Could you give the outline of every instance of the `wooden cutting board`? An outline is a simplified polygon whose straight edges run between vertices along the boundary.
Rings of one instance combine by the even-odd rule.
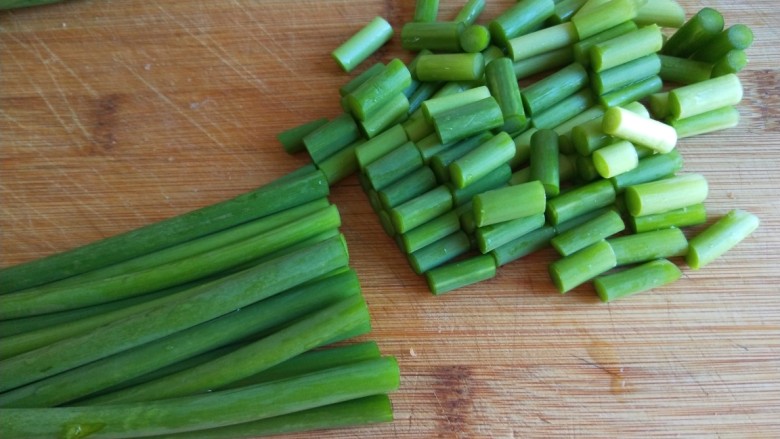
[[[397,356],[402,369],[402,387],[393,397],[397,421],[386,425],[303,436],[310,437],[498,437],[780,437],[780,171],[779,7],[771,0],[682,2],[689,15],[704,5],[721,9],[729,24],[748,23],[756,34],[749,68],[740,75],[746,87],[739,128],[681,141],[687,171],[704,173],[712,186],[707,205],[713,217],[739,207],[753,212],[763,220],[759,231],[726,256],[701,271],[685,270],[684,278],[672,286],[607,305],[600,303],[589,285],[562,296],[553,290],[545,269],[555,255],[547,250],[502,268],[496,279],[440,297],[432,297],[384,233],[353,177],[337,185],[331,195],[343,214],[343,228],[372,313],[374,329],[369,337],[378,341],[384,353]],[[376,15],[385,16],[397,29],[413,15],[414,1],[233,0],[228,2],[112,0],[74,0],[65,4],[0,13],[0,222],[2,233],[1,266],[30,260],[226,199],[276,178],[306,162],[306,157],[285,155],[275,138],[277,132],[308,120],[339,114],[337,87],[349,79],[328,56],[332,49]],[[409,59],[396,38],[371,60]],[[491,1],[482,22],[511,5],[512,1]],[[453,17],[462,2],[441,1],[441,18]]]

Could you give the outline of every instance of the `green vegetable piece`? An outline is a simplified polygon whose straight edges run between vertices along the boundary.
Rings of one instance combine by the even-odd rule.
[[[679,138],[684,138],[730,128],[737,126],[740,119],[739,111],[734,106],[728,106],[683,119],[669,119],[668,122],[676,131]]]
[[[469,53],[474,53],[481,52],[489,46],[490,42],[490,33],[486,26],[473,24],[466,27],[460,35],[459,38],[460,45],[463,51]]]
[[[528,128],[522,133],[514,137],[513,141],[515,145],[515,155],[509,162],[513,170],[516,169],[528,163],[530,159],[530,144],[532,135],[539,130],[535,128]]]
[[[685,22],[685,12],[681,5],[676,0],[648,0],[638,8],[637,15],[634,20],[638,25],[643,26],[651,24],[656,24],[661,27],[672,28],[680,28]]]
[[[580,13],[575,14],[571,20],[576,30],[579,40],[583,40],[612,28],[624,22],[631,20],[636,17],[637,11],[636,4],[630,0],[612,0],[584,12],[582,8]]]
[[[479,180],[511,159],[515,151],[514,143],[511,137],[504,132],[501,132],[489,139],[473,150],[467,153],[450,164],[450,174],[451,180],[456,188],[463,188],[468,186]]]
[[[434,132],[434,127],[425,118],[420,108],[413,113],[411,113],[408,119],[401,124],[409,141],[416,142],[424,138]]]
[[[450,174],[449,165],[453,162],[467,153],[477,148],[483,143],[493,137],[491,133],[486,131],[477,135],[460,141],[448,149],[438,152],[430,159],[429,164],[439,182],[444,183],[450,181]]]
[[[710,79],[713,67],[713,64],[685,58],[674,57],[666,55],[659,55],[661,62],[661,68],[659,76],[665,81],[681,84],[691,84],[704,81]]]
[[[400,59],[394,59],[386,65],[385,69],[370,78],[351,93],[345,96],[346,101],[352,115],[359,120],[367,120],[373,116],[391,99],[395,97],[411,85],[411,75],[408,69]]]
[[[660,93],[655,93],[649,96],[648,103],[649,108],[653,118],[657,120],[662,120],[666,118],[669,114],[668,104],[668,100],[669,92],[658,92]],[[678,134],[678,138],[680,138],[679,133]]]
[[[449,190],[444,186],[439,186],[427,192],[395,207],[389,211],[395,230],[399,233],[403,234],[449,211],[453,206],[452,196]]]
[[[495,277],[496,271],[496,265],[494,259],[489,255],[479,255],[463,260],[434,268],[425,273],[426,278],[430,291],[436,296]]]
[[[743,87],[738,77],[734,73],[670,90],[668,103],[670,116],[677,119],[684,119],[721,108],[736,105],[743,99]]]
[[[390,40],[393,34],[392,26],[386,20],[381,17],[375,17],[372,21],[332,52],[332,57],[344,71],[349,72],[366,59],[388,41]]]
[[[545,225],[540,228],[530,232],[491,251],[490,253],[494,258],[499,267],[528,255],[544,248],[548,245],[552,237],[555,236],[555,229],[551,226]]]
[[[409,103],[408,99],[403,93],[399,93],[388,101],[380,109],[375,115],[362,121],[358,121],[358,125],[363,135],[368,139],[370,139],[383,132],[390,127],[398,124],[406,120],[408,116]]]
[[[625,191],[625,200],[629,213],[633,216],[640,216],[664,212],[700,203],[706,199],[708,192],[708,185],[706,179],[700,174],[686,174],[666,179],[645,183],[627,187]]]
[[[430,270],[446,263],[465,253],[470,249],[471,245],[469,237],[462,231],[456,231],[456,232],[438,240],[408,255],[409,262],[414,272],[419,275],[426,273]]]
[[[305,146],[302,139],[307,135],[328,122],[328,118],[321,118],[310,121],[284,131],[278,134],[277,138],[285,150],[289,154],[294,154],[305,150]]]
[[[339,88],[339,95],[343,97],[351,93],[373,76],[384,70],[385,64],[381,62],[377,62],[372,65],[361,73],[350,80]]]
[[[383,208],[388,210],[428,191],[434,188],[437,182],[436,177],[430,167],[423,166],[393,183],[378,191],[378,196]]]
[[[439,4],[439,0],[417,0],[416,3],[413,19],[414,22],[436,22],[437,17],[438,13]]]
[[[740,209],[736,209],[731,211],[712,225],[690,240],[688,253],[686,257],[686,262],[692,269],[697,270],[709,264],[749,236],[759,225],[759,218],[751,213]]]
[[[532,215],[498,223],[477,228],[475,231],[475,238],[479,251],[484,254],[523,236],[543,226],[545,219],[543,212],[538,214]]]
[[[748,65],[748,59],[745,50],[730,50],[726,55],[714,62],[712,69],[711,75],[713,78],[730,74],[736,74],[743,70]]]
[[[320,170],[324,173],[328,181],[329,185],[333,185],[356,172],[359,169],[355,154],[356,147],[365,141],[361,139],[344,148],[321,162],[318,166]]]
[[[676,31],[667,41],[664,45],[661,52],[666,55],[687,58],[722,31],[724,27],[724,20],[721,14],[715,9],[705,7],[700,10]]]
[[[541,112],[534,115],[532,119],[532,125],[538,129],[552,129],[566,122],[594,105],[594,100],[591,91],[586,88],[569,96],[552,106]]]
[[[568,22],[549,27],[527,34],[516,37],[509,40],[507,48],[510,56],[514,61],[531,58],[551,51],[569,47],[579,40],[573,24]]]
[[[583,182],[592,182],[600,177],[597,171],[593,162],[592,156],[577,156],[576,159],[576,164],[577,172],[579,179]]]
[[[523,102],[517,80],[514,74],[513,63],[509,58],[502,57],[492,61],[487,65],[485,73],[487,86],[490,92],[495,98],[501,109],[504,121],[502,129],[510,134],[521,132],[527,126],[528,122],[525,113]]]
[[[474,196],[473,203],[474,214],[477,227],[482,227],[533,215],[544,213],[545,209],[545,194],[543,185],[538,181],[532,181],[527,183],[490,190]]]
[[[649,261],[660,258],[667,258],[679,256],[685,256],[688,251],[688,242],[681,230],[676,228],[669,228],[613,238],[607,241],[611,246],[616,256],[617,264],[621,266]]]
[[[486,131],[501,127],[504,123],[501,109],[494,97],[490,97],[476,102],[469,103],[439,114],[434,120],[434,128],[441,142],[448,143],[464,139]]]
[[[567,154],[574,154],[576,150],[571,138],[571,133],[574,127],[581,125],[589,121],[603,117],[605,109],[599,105],[594,105],[581,113],[558,125],[553,129],[560,137],[559,143],[561,143],[560,147],[561,151]],[[563,145],[564,141],[568,143],[568,145]]]
[[[612,177],[610,180],[618,193],[622,193],[627,187],[659,180],[668,176],[673,175],[683,167],[683,159],[678,150],[674,150],[665,154],[657,154],[646,157],[639,161],[636,168],[628,172]]]
[[[517,79],[523,79],[539,73],[554,69],[570,64],[573,60],[573,56],[572,49],[567,47],[542,54],[529,58],[514,62],[513,67],[514,72]]]
[[[523,0],[508,9],[489,23],[489,28],[493,42],[501,47],[506,47],[510,39],[530,32],[536,29],[555,12],[555,4],[553,0]]]
[[[625,225],[620,215],[615,210],[609,210],[604,213],[564,232],[551,239],[551,245],[563,256],[568,256],[603,239],[607,238],[625,229]]]
[[[660,153],[667,153],[675,148],[677,141],[676,131],[671,127],[661,122],[646,118],[619,107],[611,107],[605,113],[602,123],[602,128],[605,133],[641,146],[650,148]]]
[[[463,23],[466,25],[470,25],[474,24],[485,8],[486,2],[485,0],[468,0],[461,9],[458,14],[453,21]]]
[[[656,53],[651,54],[617,66],[591,75],[591,81],[594,92],[600,95],[602,95],[629,85],[651,76],[658,75],[662,68],[662,61]]]
[[[600,299],[604,302],[609,302],[638,293],[647,291],[670,284],[676,281],[682,276],[682,272],[675,264],[665,259],[659,259],[616,273],[597,277],[594,281],[594,286]]]
[[[559,135],[551,130],[542,129],[535,132],[531,137],[530,160],[530,179],[541,182],[547,197],[552,197],[558,195],[560,191]]]
[[[607,180],[600,180],[576,188],[548,200],[546,213],[549,223],[553,225],[557,225],[564,222],[597,209],[608,206],[615,202],[616,194],[612,184]]]
[[[474,81],[479,79],[483,76],[484,70],[484,56],[480,53],[458,53],[456,54],[433,54],[420,57],[417,66],[416,72],[419,80],[424,81]]]
[[[546,77],[527,87],[522,90],[522,97],[525,107],[529,114],[536,116],[543,111],[554,106],[573,94],[587,86],[588,82],[588,73],[579,63],[574,63]]]
[[[484,99],[488,98],[492,95],[487,86],[479,86],[453,94],[431,98],[422,103],[421,107],[424,116],[431,122],[436,117],[442,113],[466,104],[475,102]]]
[[[240,424],[367,396],[388,393],[397,389],[400,380],[397,362],[391,357],[359,362],[285,380],[271,382],[260,385],[187,397],[147,402],[143,404],[123,404],[103,406],[18,409],[2,409],[5,437],[57,437],[83,431],[85,418],[89,420],[91,425],[100,425],[100,434],[112,437],[135,437],[196,431],[224,425]]]
[[[637,152],[634,145],[627,141],[618,141],[597,150],[593,153],[592,158],[595,167],[600,176],[607,179],[631,171],[637,167],[639,160]]]
[[[462,206],[472,201],[473,197],[478,194],[505,186],[511,177],[511,167],[507,164],[503,164],[485,176],[477,180],[473,183],[463,188],[458,188],[451,182],[445,183],[451,192],[455,206]]]
[[[459,22],[408,22],[403,27],[401,33],[401,44],[404,49],[413,51],[428,50],[440,52],[460,52],[461,48],[460,37],[465,28],[464,24]],[[419,75],[415,72],[415,76],[419,79]]]
[[[709,63],[713,63],[725,56],[732,50],[745,50],[753,43],[753,33],[748,26],[741,24],[737,24],[730,27],[709,40],[692,55],[693,59]]]
[[[449,211],[405,233],[401,234],[402,249],[408,254],[412,253],[426,246],[455,232],[460,229],[460,220],[458,215],[453,211]]]
[[[611,246],[604,240],[600,241],[552,263],[549,267],[549,273],[552,280],[559,292],[563,294],[607,271],[616,266],[616,258]]]
[[[569,21],[572,17],[588,0],[562,0],[556,2],[554,12],[552,16],[547,21],[553,24],[558,24]]]
[[[410,117],[420,108],[423,102],[429,99],[442,87],[443,83],[441,82],[422,82],[412,95],[409,98],[410,106],[409,111]]]
[[[707,216],[704,204],[697,204],[661,213],[634,217],[629,217],[628,221],[635,233],[640,233],[674,227],[681,228],[705,223]]]
[[[360,170],[364,171],[367,166],[383,156],[406,143],[409,140],[401,123],[391,127],[374,137],[356,146],[355,150],[355,154]]]
[[[417,148],[413,142],[407,142],[366,166],[364,171],[374,190],[381,190],[393,183],[401,179],[423,165],[423,161]]]
[[[576,62],[586,67],[590,65],[591,60],[590,53],[590,49],[597,44],[634,31],[638,28],[634,21],[624,21],[622,23],[584,39],[581,39],[572,46],[573,57]]]
[[[595,72],[600,72],[657,52],[660,50],[663,44],[663,36],[660,29],[657,25],[650,25],[631,32],[627,33],[606,41],[598,43],[591,47],[590,51],[591,61],[591,66]]]
[[[635,102],[661,90],[663,86],[663,80],[658,76],[652,76],[602,95],[598,100],[603,107],[607,108],[627,105],[628,103]]]
[[[344,113],[313,131],[302,139],[308,153],[315,164],[319,164],[326,159],[360,138],[360,132],[357,123],[349,114]]]

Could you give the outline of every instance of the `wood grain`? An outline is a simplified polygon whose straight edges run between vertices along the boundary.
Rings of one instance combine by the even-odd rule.
[[[359,273],[373,317],[372,339],[378,340],[383,352],[398,356],[402,369],[402,388],[393,397],[397,420],[392,424],[299,437],[376,437],[399,438],[448,437],[780,437],[780,203],[780,103],[778,31],[780,8],[771,0],[683,2],[689,14],[706,5],[722,10],[729,24],[748,23],[757,34],[749,68],[740,75],[746,89],[739,128],[681,141],[687,171],[705,173],[712,187],[707,209],[716,216],[738,206],[756,213],[763,221],[758,231],[726,256],[701,271],[686,270],[684,278],[673,286],[607,305],[599,303],[591,287],[582,287],[564,296],[554,292],[545,270],[554,255],[548,250],[503,268],[496,279],[434,299],[382,231],[353,177],[333,189],[332,199],[340,207],[355,269]],[[327,54],[374,15],[382,15],[397,27],[411,18],[415,2],[386,0],[201,1],[75,0],[59,5],[0,13],[0,191],[1,266],[14,264],[77,246],[239,194],[296,168],[306,158],[286,156],[274,138],[277,132],[313,118],[338,115],[337,86],[348,80]],[[373,59],[408,58],[395,39]],[[513,3],[506,0],[490,2],[482,22]],[[461,2],[441,1],[441,17],[454,16]]]

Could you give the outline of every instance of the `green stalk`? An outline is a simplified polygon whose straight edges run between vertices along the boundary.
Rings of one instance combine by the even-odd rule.
[[[404,144],[409,140],[402,125],[397,124],[374,137],[359,145],[355,149],[355,154],[360,170],[363,172],[368,165]]]
[[[664,212],[696,204],[702,203],[708,195],[708,185],[705,177],[700,174],[687,174],[631,186],[627,187],[624,194],[627,208],[631,216],[640,216]]]
[[[692,55],[693,59],[709,63],[713,63],[725,56],[732,50],[745,50],[753,43],[753,33],[748,26],[741,24],[737,24],[730,27],[709,40]]]
[[[412,51],[430,50],[440,52],[459,52],[461,48],[459,39],[461,34],[465,28],[464,24],[459,22],[407,22],[403,27],[401,33],[401,44],[404,49]]]
[[[455,232],[460,229],[460,222],[459,217],[455,211],[449,211],[407,232],[401,234],[402,249],[408,254],[412,253],[426,246]]]
[[[315,130],[303,138],[303,142],[308,153],[315,164],[319,164],[327,158],[359,139],[360,133],[358,126],[355,120],[347,112],[342,114]]]
[[[571,22],[566,22],[513,38],[509,40],[507,48],[510,56],[515,62],[522,59],[526,59],[552,51],[568,47],[575,43],[579,40],[574,26]]]
[[[425,273],[427,283],[431,292],[436,296],[495,277],[496,271],[496,264],[494,259],[489,255],[480,255],[456,262],[434,268]]]
[[[545,225],[540,228],[526,234],[495,249],[490,252],[498,267],[521,258],[548,246],[550,241],[555,235],[555,230],[553,226]]]
[[[584,39],[580,39],[580,41],[574,44],[572,48],[574,60],[583,66],[588,67],[591,61],[590,53],[590,49],[595,45],[628,33],[637,30],[637,24],[630,20],[623,22],[603,31]]]
[[[502,129],[510,134],[521,132],[529,123],[525,114],[523,102],[517,80],[514,73],[512,61],[509,58],[501,57],[490,62],[486,67],[485,75],[487,87],[495,98],[501,109],[504,121]]]
[[[436,22],[438,13],[439,5],[439,0],[416,0],[416,4],[413,19],[414,22]]]
[[[566,47],[561,49],[555,50],[526,59],[521,60],[513,63],[513,69],[517,80],[526,78],[542,72],[562,67],[573,62],[573,53],[571,48]]]
[[[356,147],[365,142],[362,138],[347,146],[319,163],[318,167],[325,175],[329,185],[333,185],[356,172],[359,168],[355,154]]]
[[[528,216],[544,213],[546,196],[542,183],[538,181],[532,181],[527,183],[491,190],[475,195],[473,201],[474,214],[477,227],[481,227]]]
[[[590,211],[554,226],[556,235],[562,234],[604,214],[611,210],[616,210],[614,206],[608,206]]]
[[[556,2],[556,3],[553,15],[548,19],[548,23],[557,24],[570,21],[572,17],[588,0],[562,0]]]
[[[385,395],[376,395],[343,402],[273,417],[256,421],[203,430],[194,432],[199,439],[250,439],[263,436],[327,429],[352,427],[385,422],[391,422],[393,418],[392,406],[389,397]],[[149,437],[151,439],[184,439],[192,437],[193,431],[183,433]]]
[[[607,180],[599,180],[576,188],[548,200],[547,205],[547,217],[549,222],[553,225],[557,225],[564,222],[594,210],[608,206],[615,202],[616,197],[616,193],[611,183]]]
[[[612,238],[607,241],[612,248],[616,256],[617,265],[626,265],[644,262],[660,258],[668,258],[678,256],[685,256],[689,248],[688,241],[680,229],[673,228],[659,230]]]
[[[637,10],[637,15],[634,20],[638,25],[643,26],[651,24],[656,24],[661,27],[672,28],[679,28],[685,23],[685,12],[681,5],[676,0],[648,0]]]
[[[579,63],[574,63],[538,81],[522,90],[522,96],[525,107],[529,114],[536,116],[543,111],[562,101],[573,94],[587,86],[588,82],[588,73]]]
[[[514,143],[511,137],[505,132],[500,132],[473,150],[452,162],[449,167],[451,180],[456,188],[464,188],[472,184],[490,173],[508,161],[513,157],[515,150]]]
[[[676,131],[679,139],[731,128],[738,125],[740,118],[739,110],[732,106],[725,106],[725,107],[682,119],[671,119],[667,121]]]
[[[349,271],[277,295],[212,320],[165,337],[5,393],[0,396],[0,407],[35,407],[56,406],[110,387],[177,362],[233,342],[304,316],[340,300],[359,295],[360,289],[356,273]]]
[[[661,62],[661,68],[659,76],[665,81],[681,84],[691,84],[704,81],[710,79],[713,67],[712,64],[685,58],[674,57],[666,55],[659,55]]]
[[[648,147],[660,153],[667,153],[673,150],[677,143],[676,131],[670,126],[658,121],[643,117],[620,107],[612,107],[607,110],[603,118],[602,128],[605,133],[631,142],[636,145]]]
[[[100,268],[140,256],[221,230],[327,196],[330,191],[324,176],[319,172],[311,172],[281,181],[272,182],[257,189],[234,198],[131,231],[85,245],[81,247],[33,261],[0,270],[0,292],[7,293],[44,284]]]
[[[15,318],[61,311],[113,301],[186,283],[230,268],[253,260],[340,225],[340,217],[336,206],[330,206],[275,228],[219,247],[178,260],[174,260],[142,270],[57,288],[40,287],[9,295],[0,296],[0,318]]]
[[[713,63],[711,75],[713,78],[730,74],[734,74],[738,73],[746,67],[748,63],[748,59],[745,50],[731,50],[725,55]]]
[[[515,153],[513,158],[508,162],[513,169],[517,169],[524,165],[528,164],[530,160],[530,146],[531,138],[538,130],[535,128],[529,128],[522,133],[514,137],[513,141],[515,145]]]
[[[638,101],[654,93],[660,92],[663,86],[663,81],[659,76],[655,75],[636,82],[605,94],[599,98],[599,103],[606,108],[624,106],[629,103]]]
[[[606,238],[624,230],[626,226],[619,214],[613,210],[607,210],[606,212],[559,234],[551,240],[551,244],[561,256],[567,256]]]
[[[602,302],[610,302],[617,299],[670,284],[678,280],[682,275],[680,269],[673,263],[665,259],[657,259],[635,267],[613,274],[597,277],[594,281],[595,288]]]
[[[636,168],[626,173],[612,177],[610,180],[618,193],[622,193],[628,187],[659,180],[668,176],[673,175],[683,167],[683,160],[681,154],[676,149],[666,154],[655,154],[640,160]]]
[[[99,340],[92,334],[78,335],[0,362],[0,367],[4,371],[0,386],[0,391],[6,391],[62,372],[191,327],[301,284],[318,276],[346,265],[348,257],[343,237],[339,236],[260,264],[254,267],[194,289],[181,300],[159,306],[141,314],[132,315],[102,327]]]
[[[502,111],[496,100],[491,97],[457,107],[443,113],[434,119],[434,127],[439,138],[442,143],[448,143],[467,138],[485,131],[501,127],[504,123]]]
[[[384,70],[385,64],[381,62],[376,62],[361,73],[350,80],[339,88],[339,95],[343,97],[351,93],[373,76]]]
[[[44,409],[0,409],[3,422],[0,426],[0,432],[5,439],[44,437],[75,437],[89,433],[91,438],[100,439],[138,437],[208,429],[258,420],[373,395],[391,392],[399,386],[399,374],[397,362],[391,357],[361,362],[285,380],[202,395],[150,402],[104,406],[48,408]]]
[[[571,133],[574,127],[581,125],[589,121],[603,117],[605,110],[601,105],[593,105],[588,109],[566,121],[556,126],[553,130],[560,136],[559,143],[559,148],[562,153],[570,154],[574,154],[576,151],[571,139]],[[568,140],[572,144],[568,145],[569,150],[566,151],[567,145],[563,144]]]
[[[662,60],[657,54],[653,53],[634,60],[591,75],[591,81],[595,94],[602,95],[629,85],[643,79],[659,74],[662,68]]]
[[[436,154],[430,159],[429,164],[439,182],[444,183],[450,181],[450,172],[449,165],[459,158],[472,151],[491,138],[492,134],[486,131],[477,135],[460,141],[451,147]]]
[[[253,375],[326,343],[342,334],[367,325],[369,317],[365,302],[358,293],[341,300],[323,305],[316,310],[299,318],[292,323],[267,336],[211,361],[180,372],[89,400],[88,405],[112,405],[133,402],[153,401],[208,392]]]
[[[484,72],[484,56],[480,53],[459,53],[455,54],[433,54],[420,57],[417,65],[416,72],[419,80],[424,81],[474,81],[480,79]]]
[[[572,254],[554,262],[549,267],[549,273],[555,285],[561,294],[565,293],[603,273],[615,267],[616,265],[616,258],[611,246],[605,240],[601,240]]]
[[[483,177],[477,180],[473,183],[463,188],[458,188],[451,182],[445,184],[451,192],[453,200],[455,206],[461,206],[468,203],[478,194],[505,186],[511,177],[512,172],[510,166],[505,163],[500,166]]]
[[[491,91],[485,86],[479,86],[457,93],[444,96],[436,97],[426,100],[421,106],[423,114],[430,123],[434,118],[446,111],[459,107],[459,106],[475,102],[491,97]]]
[[[731,211],[695,237],[690,240],[688,253],[686,257],[686,262],[692,269],[697,270],[707,265],[735,246],[750,235],[759,225],[759,220],[757,216],[743,210],[736,209]]]
[[[659,92],[650,95],[648,101],[648,105],[653,118],[657,120],[663,120],[667,118],[669,114],[668,104],[668,100],[669,92]],[[679,139],[679,132],[678,137]]]
[[[511,220],[477,228],[475,232],[475,238],[479,251],[484,254],[504,245],[529,233],[540,228],[544,225],[545,218],[543,213],[527,216]]]
[[[332,57],[344,71],[349,72],[375,52],[383,45],[390,40],[393,34],[392,26],[382,17],[376,17],[332,52]]]
[[[405,64],[400,59],[394,59],[386,65],[385,69],[369,79],[354,91],[345,97],[349,108],[353,116],[359,120],[367,120],[373,116],[391,99],[404,91],[411,83],[411,75]]]
[[[591,59],[591,66],[595,72],[600,72],[651,54],[659,51],[663,44],[663,36],[659,27],[653,24],[603,42],[597,44],[592,47],[590,51]]]
[[[422,82],[412,95],[409,98],[410,106],[409,111],[410,117],[421,107],[422,103],[433,96],[442,88],[443,84],[442,82]],[[424,52],[420,52],[422,55]]]
[[[729,106],[737,105],[743,98],[743,87],[738,77],[734,73],[701,82],[677,88],[670,91],[668,104],[671,117],[678,119],[684,119]]]
[[[471,25],[476,21],[483,11],[485,7],[486,1],[484,0],[468,0],[463,6],[453,21],[463,23],[467,25]]]
[[[535,132],[531,138],[530,165],[530,179],[540,181],[547,197],[552,197],[558,195],[560,191],[559,135],[551,130],[542,129]]]
[[[715,9],[705,7],[700,10],[676,31],[663,46],[661,53],[672,56],[687,58],[722,31],[724,26],[724,20],[721,14]]]
[[[432,133],[415,143],[425,165],[428,165],[433,156],[439,153],[447,150],[454,146],[457,142],[457,141],[442,142],[436,133]]]
[[[704,204],[697,204],[685,207],[662,213],[635,217],[629,217],[630,224],[635,233],[640,233],[662,229],[673,227],[681,228],[705,223],[707,216]]]
[[[579,179],[583,182],[593,182],[600,177],[597,171],[593,162],[592,156],[576,156],[576,164],[577,172]]]
[[[396,125],[406,120],[408,116],[409,102],[407,98],[402,92],[390,98],[374,115],[362,121],[358,121],[358,125],[362,133],[366,138],[370,139],[383,132],[391,126]]]
[[[452,208],[452,196],[449,190],[444,186],[439,186],[390,210],[391,217],[395,230],[399,233],[404,233],[427,222],[448,211]]]
[[[489,27],[493,43],[501,47],[506,47],[510,39],[530,32],[534,30],[544,23],[555,11],[555,4],[553,0],[524,0],[507,9],[500,15],[489,23]]]
[[[552,106],[541,112],[534,115],[532,119],[533,126],[538,129],[552,129],[578,115],[594,105],[594,100],[591,92],[587,87],[569,96]]]
[[[595,151],[592,156],[594,165],[597,171],[602,178],[608,179],[631,171],[638,166],[639,158],[634,145],[627,141],[623,140],[606,146]]]
[[[364,170],[365,174],[368,178],[372,186],[376,190],[381,190],[394,182],[399,180],[423,165],[423,161],[417,148],[413,142],[409,141],[369,164]]]
[[[294,154],[305,150],[305,146],[303,142],[304,137],[328,122],[328,118],[320,118],[302,124],[284,131],[277,135],[278,140],[288,154]]]
[[[463,51],[469,53],[475,53],[484,51],[490,45],[490,33],[486,26],[473,24],[467,26],[460,35],[459,40],[460,45]]]
[[[408,255],[409,262],[413,270],[416,274],[421,275],[436,267],[442,265],[467,252],[471,247],[470,238],[462,231],[457,231],[422,248]]]
[[[582,13],[583,9],[572,17],[571,21],[575,28],[579,39],[582,40],[605,31],[622,23],[634,19],[637,13],[637,7],[633,0],[612,0],[587,11]]]
[[[429,166],[423,166],[377,192],[380,201],[383,208],[388,210],[428,191],[434,188],[437,182],[436,177]]]

